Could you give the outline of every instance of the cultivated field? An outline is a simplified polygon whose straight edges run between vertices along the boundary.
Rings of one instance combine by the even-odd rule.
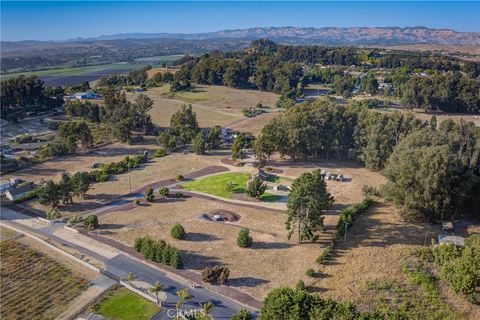
[[[88,287],[89,280],[80,276],[60,263],[20,242],[13,240],[6,240],[1,242],[0,247],[2,257],[0,290],[1,300],[0,314],[2,319],[53,319],[68,308],[68,303]]]

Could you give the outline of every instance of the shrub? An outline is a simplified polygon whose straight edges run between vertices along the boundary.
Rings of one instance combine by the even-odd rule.
[[[231,181],[228,181],[225,186],[225,191],[229,192],[233,192],[235,189],[236,184]]]
[[[250,235],[249,233],[249,229],[243,228],[241,228],[237,237],[237,244],[238,246],[243,248],[250,247],[253,241],[253,239]]]
[[[333,252],[333,248],[334,250],[333,244],[331,244],[325,247],[325,248],[319,256],[317,257],[316,262],[319,264],[324,264],[331,255]]]
[[[456,259],[461,256],[461,250],[457,248],[454,244],[443,244],[445,245],[440,245],[434,248],[433,252],[434,258],[435,263],[440,266],[442,266],[451,261]]]
[[[215,282],[220,285],[224,284],[228,279],[229,278],[230,270],[226,267],[224,267],[216,265],[217,266],[209,267],[205,268],[202,272],[202,278],[204,282],[209,283],[213,283]]]
[[[153,157],[157,158],[164,157],[166,154],[165,149],[161,148],[158,148],[153,155]]]
[[[253,320],[253,318],[250,312],[244,309],[241,310],[241,311],[234,315],[231,319],[232,320]]]
[[[172,228],[170,232],[171,236],[176,239],[183,239],[185,235],[185,230],[183,226],[181,224],[177,223]]]
[[[314,277],[315,276],[315,272],[314,269],[311,268],[307,269],[306,274],[306,275],[310,277]]]
[[[154,201],[155,197],[153,191],[153,190],[154,189],[151,188],[147,189],[144,196],[146,201],[150,202]]]
[[[167,197],[169,194],[169,188],[167,187],[163,187],[158,190],[159,195],[163,197]]]
[[[18,204],[18,203],[22,203],[26,201],[30,200],[36,197],[38,197],[37,196],[39,192],[42,188],[38,188],[38,189],[32,191],[22,196],[21,197],[14,200],[13,203]]]
[[[176,180],[179,181],[183,181],[184,180],[184,176],[182,175],[177,175]]]
[[[298,290],[305,290],[306,288],[304,281],[300,280],[299,280],[296,285],[295,288]]]
[[[135,199],[134,202],[135,205],[140,205],[140,200],[139,199]]]
[[[97,216],[92,214],[93,215],[89,215],[85,218],[84,223],[85,227],[89,230],[93,230],[97,228],[98,228],[98,218]]]
[[[69,224],[72,224],[73,225],[82,221],[83,221],[83,217],[79,215],[74,215],[73,217],[69,219]]]
[[[365,184],[362,188],[363,195],[366,197],[373,196],[381,197],[382,195],[382,194],[379,189],[376,188],[372,186],[366,185]]]

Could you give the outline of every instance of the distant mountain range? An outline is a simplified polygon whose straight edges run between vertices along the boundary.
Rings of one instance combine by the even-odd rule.
[[[449,29],[432,29],[424,27],[357,27],[339,28],[335,27],[315,28],[283,27],[257,27],[247,29],[225,30],[215,32],[186,34],[180,33],[129,33],[99,36],[99,37],[83,39],[73,39],[69,41],[135,39],[152,39],[156,38],[186,40],[229,39],[250,40],[260,38],[268,38],[281,43],[300,44],[343,45],[390,45],[423,44],[462,45],[480,45],[480,32],[459,32]]]

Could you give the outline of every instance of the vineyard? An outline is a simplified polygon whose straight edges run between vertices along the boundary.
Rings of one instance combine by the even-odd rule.
[[[77,276],[73,272],[49,257],[31,249],[27,246],[19,242],[11,240],[1,241],[0,252],[2,259],[0,270],[0,318],[5,320],[10,319],[54,319],[67,307],[69,302],[88,286],[88,280]]]

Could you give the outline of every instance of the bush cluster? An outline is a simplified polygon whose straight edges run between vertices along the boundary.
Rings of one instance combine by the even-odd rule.
[[[216,265],[209,267],[205,268],[202,272],[202,278],[204,282],[209,283],[216,283],[220,285],[224,284],[228,279],[230,274],[230,270],[226,267]]]
[[[339,220],[337,224],[334,240],[336,241],[344,236],[345,228],[345,223],[351,225],[357,216],[365,212],[370,206],[374,201],[369,198],[365,198],[361,203],[354,204],[343,210],[340,214]]]
[[[98,218],[97,216],[92,214],[87,216],[84,221],[85,228],[86,228],[89,230],[93,230],[97,228],[98,228],[99,223],[98,222]]]
[[[245,228],[241,228],[241,229],[239,232],[237,239],[237,245],[240,247],[244,248],[249,247],[252,245],[253,239],[250,235],[249,233],[249,229]]]
[[[178,249],[170,245],[163,240],[155,241],[148,236],[143,237],[135,238],[134,247],[137,252],[141,252],[145,259],[164,264],[178,269],[181,267],[182,263],[181,257]]]
[[[480,234],[474,234],[465,240],[465,248],[457,248],[453,245],[440,245],[435,248],[433,252],[436,264],[441,266],[440,278],[449,283],[454,292],[466,295],[469,301],[475,304],[480,304],[480,293],[475,290],[480,286]]]
[[[173,238],[178,239],[180,240],[184,238],[185,234],[185,230],[183,226],[181,224],[177,223],[172,228],[170,233]]]
[[[153,155],[153,157],[158,158],[162,157],[166,155],[165,149],[161,148],[158,148]]]

